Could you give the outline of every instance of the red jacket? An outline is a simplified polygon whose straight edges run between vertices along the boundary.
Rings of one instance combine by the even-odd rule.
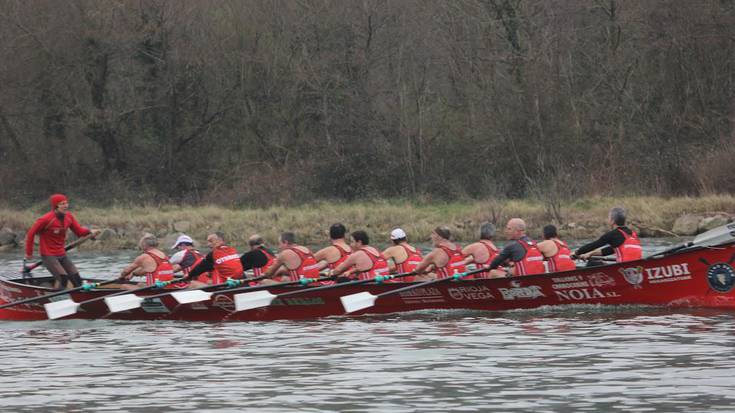
[[[38,234],[40,238],[40,244],[39,248],[41,256],[62,256],[66,255],[65,249],[65,243],[67,230],[70,229],[79,237],[85,236],[91,233],[89,229],[81,226],[70,212],[65,212],[63,222],[59,221],[54,211],[50,211],[38,219],[30,229],[26,237],[25,249],[27,257],[33,255],[34,247],[34,237]]]

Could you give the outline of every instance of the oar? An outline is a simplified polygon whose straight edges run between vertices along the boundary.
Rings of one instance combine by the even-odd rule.
[[[133,295],[138,292],[165,287],[170,284],[179,282],[183,279],[180,278],[168,281],[158,281],[151,285],[131,290],[126,290],[111,294],[95,298],[77,303],[70,299],[44,304],[47,314],[49,319],[56,319],[76,313],[79,307],[97,301],[104,300],[107,302],[108,298],[129,294]]]
[[[68,251],[80,245],[93,237],[93,233],[89,234],[76,240],[77,241],[72,242],[65,246],[64,251]],[[39,261],[33,264],[29,265],[25,265],[25,259],[24,261],[23,267],[22,271],[24,278],[28,277],[31,271],[41,265],[42,265],[42,261]]]
[[[77,291],[83,290],[88,291],[97,287],[108,284],[117,282],[121,281],[118,279],[114,279],[106,281],[97,283],[90,283],[82,285],[82,286],[49,294],[21,300],[5,304],[0,306],[0,310],[1,309],[27,303],[41,300],[62,295]]]
[[[140,307],[143,302],[169,295],[173,296],[180,304],[202,301],[210,298],[215,293],[203,291],[205,289],[214,289],[222,287],[236,287],[252,281],[256,281],[266,277],[264,276],[245,279],[228,279],[227,282],[189,290],[167,292],[155,295],[141,297],[134,294],[128,294],[112,297],[108,295],[105,301],[111,312],[117,312],[124,311]],[[208,297],[203,300],[203,296]]]
[[[735,222],[734,222],[713,229],[698,235],[695,239],[682,245],[665,250],[646,257],[651,258],[661,255],[666,255],[687,248],[694,246],[707,246],[718,245],[735,239]]]
[[[482,272],[488,270],[485,268],[481,268],[474,270],[462,273],[458,273],[446,278],[436,280],[432,280],[421,283],[400,288],[376,295],[374,295],[368,292],[363,292],[340,297],[341,302],[347,313],[353,312],[373,306],[376,300],[382,297],[426,286],[454,280],[458,280],[465,277],[473,274]]]
[[[270,306],[274,299],[305,293],[353,285],[358,285],[373,282],[380,283],[392,279],[415,275],[414,271],[407,273],[393,275],[379,276],[370,279],[353,281],[331,285],[321,286],[294,291],[274,295],[266,290],[237,294],[234,296],[235,306],[235,311],[242,311],[256,308]]]

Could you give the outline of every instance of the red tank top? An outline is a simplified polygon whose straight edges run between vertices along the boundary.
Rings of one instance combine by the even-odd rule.
[[[376,276],[387,275],[389,274],[389,269],[388,264],[381,252],[377,252],[377,256],[373,251],[371,251],[366,248],[360,249],[369,257],[372,262],[371,268],[367,270],[359,272],[355,272],[354,274],[358,280],[366,280],[375,278]]]
[[[253,267],[253,276],[256,277],[263,275],[273,263],[275,261],[275,257],[267,248],[260,246],[262,247],[258,247],[261,252],[266,256],[267,260],[266,264],[260,267]]]
[[[212,257],[214,264],[214,269],[212,272],[212,279],[214,284],[220,284],[226,282],[227,278],[238,279],[243,277],[243,269],[239,254],[237,252],[234,248],[224,245],[214,249],[212,252]]]
[[[405,245],[401,244],[400,246],[406,251],[407,257],[404,261],[400,263],[396,263],[396,272],[399,274],[412,272],[419,265],[423,258],[421,253],[416,247],[413,251]],[[414,276],[408,276],[388,281],[391,282],[414,282]]]
[[[185,253],[185,257],[188,255],[195,257],[192,265],[186,267],[182,267],[182,271],[184,275],[188,275],[204,258],[203,254],[196,250],[191,250],[187,249]],[[209,274],[205,272],[201,274],[197,277],[197,281],[206,283],[210,283],[211,281]]]
[[[319,278],[319,269],[318,264],[311,251],[303,252],[294,247],[286,248],[292,251],[298,255],[300,259],[300,265],[296,269],[288,270],[290,281],[298,281],[303,278],[312,278],[314,279]]]
[[[524,248],[525,252],[524,257],[519,261],[515,261],[515,266],[514,275],[520,276],[525,275],[541,274],[545,272],[545,268],[543,262],[544,258],[537,246],[535,241],[520,239],[516,241]]]
[[[640,241],[636,233],[634,232],[630,235],[621,229],[617,228],[625,238],[624,243],[614,249],[617,262],[623,262],[641,259],[642,257],[642,249]]]
[[[333,244],[332,246],[337,248],[340,253],[340,256],[338,260],[332,263],[328,263],[328,267],[330,270],[334,270],[337,266],[346,260],[351,253],[347,251],[338,245],[337,244]]]
[[[483,240],[478,241],[487,249],[488,253],[488,259],[483,262],[479,262],[473,254],[473,261],[478,267],[485,267],[489,266],[494,259],[499,253],[499,249],[493,244],[489,241]],[[480,272],[474,275],[469,277],[473,279],[490,278],[490,270],[486,271]]]
[[[553,239],[552,241],[557,245],[557,252],[554,256],[547,258],[549,273],[565,271],[576,270],[576,265],[571,258],[571,251],[564,241]]]
[[[437,267],[436,272],[438,279],[442,279],[447,278],[457,273],[465,272],[466,268],[463,263],[464,257],[461,252],[461,248],[459,245],[455,245],[455,249],[451,249],[442,245],[440,247],[447,255],[449,259],[443,267]]]
[[[164,256],[164,258],[159,257],[151,252],[144,252],[149,256],[155,260],[156,266],[155,270],[149,273],[145,273],[146,281],[146,285],[152,285],[156,283],[156,281],[169,281],[173,279],[173,267],[168,260],[168,257]]]

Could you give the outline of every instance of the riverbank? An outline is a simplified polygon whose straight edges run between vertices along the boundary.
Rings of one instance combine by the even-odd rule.
[[[531,200],[481,201],[431,204],[405,201],[383,201],[344,203],[319,202],[297,207],[274,207],[254,209],[236,209],[217,206],[191,206],[173,205],[96,208],[73,201],[73,211],[81,224],[104,230],[98,241],[86,243],[81,249],[109,250],[134,248],[141,233],[150,232],[160,237],[164,247],[168,248],[178,234],[184,231],[202,244],[208,232],[223,231],[231,244],[243,250],[251,233],[260,233],[271,245],[275,245],[279,233],[288,230],[296,233],[301,244],[322,245],[328,241],[327,229],[333,222],[343,222],[349,230],[366,229],[377,245],[386,245],[390,229],[401,226],[414,242],[427,242],[432,229],[438,225],[449,225],[457,241],[466,242],[476,239],[480,223],[487,221],[495,222],[500,229],[510,217],[520,217],[526,220],[531,237],[540,238],[541,228],[550,223],[556,224],[562,237],[572,239],[593,238],[605,231],[607,212],[613,206],[624,206],[629,212],[629,220],[643,237],[682,236],[693,235],[735,219],[735,196],[720,195],[697,198],[684,197],[674,198],[640,197],[616,198],[586,198],[560,205],[562,222],[554,222],[543,203]],[[19,210],[0,207],[0,250],[13,250],[22,246],[26,231],[44,210]]]

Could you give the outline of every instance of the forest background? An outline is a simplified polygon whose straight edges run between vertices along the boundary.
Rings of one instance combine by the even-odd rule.
[[[654,1],[592,0],[535,1],[523,0],[431,0],[107,1],[7,0],[0,2],[0,203],[15,209],[45,200],[50,192],[63,191],[101,205],[119,202],[213,204],[232,206],[296,205],[311,201],[396,198],[432,201],[525,198],[541,200],[550,212],[570,199],[594,196],[698,196],[735,192],[735,2],[731,0]]]

